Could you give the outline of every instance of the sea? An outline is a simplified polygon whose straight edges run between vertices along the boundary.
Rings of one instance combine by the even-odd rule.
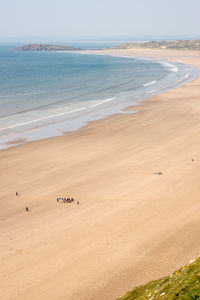
[[[18,44],[0,44],[0,150],[25,142],[57,136],[69,133],[86,125],[90,122],[108,117],[114,114],[125,114],[130,113],[125,107],[140,105],[140,101],[173,88],[178,87],[194,79],[199,75],[199,71],[194,67],[182,64],[144,58],[89,54],[73,52],[32,52],[12,51]],[[75,43],[70,45],[84,49],[101,49],[113,46],[117,43]]]

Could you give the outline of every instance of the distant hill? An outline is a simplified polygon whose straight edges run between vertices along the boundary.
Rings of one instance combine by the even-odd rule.
[[[76,51],[81,50],[80,48],[76,48],[69,46],[63,46],[47,44],[29,44],[27,45],[26,45],[14,48],[15,51]]]
[[[124,296],[117,300],[146,300],[144,299],[153,300],[160,300],[158,299],[167,300],[185,300],[200,299],[200,258],[195,259],[191,261],[180,269],[172,274],[168,276],[161,279],[152,281],[144,285],[139,286],[130,291]]]
[[[125,43],[118,46],[112,47],[114,49],[123,49],[138,48],[142,48],[161,49],[188,50],[200,50],[200,41],[199,39],[197,40],[184,40],[164,41],[155,41],[143,42]]]

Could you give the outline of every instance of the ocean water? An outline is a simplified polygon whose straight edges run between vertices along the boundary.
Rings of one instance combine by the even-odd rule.
[[[148,59],[140,59],[129,57],[119,57],[103,55],[92,55],[67,52],[19,52],[11,50],[15,45],[0,45],[0,150],[25,140],[29,141],[59,135],[77,129],[91,121],[103,118],[116,113],[126,113],[122,110],[128,106],[137,105],[139,100],[162,92],[173,87],[179,86],[196,77],[198,72],[194,67],[160,61],[156,61]]]

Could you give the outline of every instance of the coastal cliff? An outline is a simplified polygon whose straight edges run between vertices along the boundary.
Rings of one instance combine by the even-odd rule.
[[[69,46],[63,46],[48,44],[27,44],[29,45],[20,46],[13,49],[13,50],[18,51],[76,51],[81,50],[80,48],[76,48]]]

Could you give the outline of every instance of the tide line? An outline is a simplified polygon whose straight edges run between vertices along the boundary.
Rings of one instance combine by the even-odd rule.
[[[156,90],[152,90],[150,91],[146,92],[148,93],[152,93],[158,91]]]

